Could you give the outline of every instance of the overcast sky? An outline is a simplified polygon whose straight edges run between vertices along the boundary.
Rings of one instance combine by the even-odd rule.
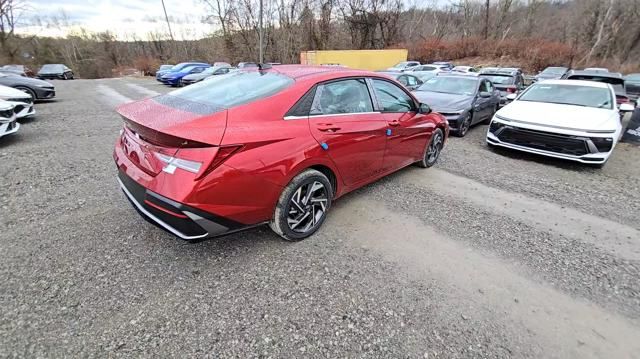
[[[26,0],[28,8],[23,17],[23,24],[19,30],[23,33],[35,33],[52,36],[63,36],[72,29],[76,29],[80,26],[91,31],[104,31],[109,30],[117,34],[121,38],[134,33],[141,38],[145,38],[149,32],[167,32],[167,27],[162,9],[161,0]],[[205,6],[198,0],[165,0],[167,11],[171,19],[173,33],[176,38],[196,38],[212,31],[211,25],[202,24],[201,20],[205,12]],[[67,18],[69,22],[60,24],[51,24],[50,18],[61,18],[63,13]],[[35,25],[37,17],[43,19],[42,24],[50,24],[47,26],[39,26]]]

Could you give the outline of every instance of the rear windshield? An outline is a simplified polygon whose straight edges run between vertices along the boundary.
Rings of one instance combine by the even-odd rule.
[[[612,109],[615,102],[612,98],[611,94],[608,88],[603,88],[587,86],[568,85],[558,84],[534,84],[518,99],[521,101],[527,101],[553,103],[597,108]]]
[[[543,74],[560,75],[564,74],[567,70],[566,68],[558,67],[551,67],[547,68],[543,71],[540,73]]]
[[[293,84],[294,80],[286,76],[271,72],[249,71],[238,71],[227,74],[216,76],[209,80],[200,82],[169,93],[169,96],[178,98],[192,102],[203,104],[218,108],[229,108],[270,96],[279,92],[285,88]]]
[[[601,82],[610,84],[614,85],[619,84],[623,84],[625,80],[621,78],[603,77],[587,75],[572,75],[574,76],[569,76],[568,79],[575,80],[585,80],[590,81]]]
[[[515,80],[516,79],[512,76],[508,75],[490,74],[481,74],[480,76],[488,79],[493,83],[497,85],[509,85],[514,84]]]

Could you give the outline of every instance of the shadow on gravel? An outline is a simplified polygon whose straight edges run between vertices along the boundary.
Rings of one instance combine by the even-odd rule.
[[[494,148],[489,148],[489,152],[494,152],[495,154],[511,158],[511,159],[535,162],[540,164],[549,165],[563,169],[576,172],[598,172],[601,170],[597,167],[566,160],[558,159],[551,157],[512,150],[495,146]]]
[[[55,99],[42,99],[34,101],[35,104],[44,104],[60,102],[58,100],[54,98]]]
[[[20,141],[20,135],[19,131],[16,133],[14,133],[6,136],[0,137],[0,148],[3,148],[8,147],[14,145],[18,142]]]

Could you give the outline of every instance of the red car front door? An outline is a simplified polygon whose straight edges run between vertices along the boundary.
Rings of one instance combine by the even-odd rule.
[[[346,186],[350,186],[374,177],[381,172],[386,142],[386,132],[387,124],[380,113],[374,110],[372,101],[365,79],[346,79],[325,83],[318,86],[309,117],[309,125],[312,134],[322,148],[327,151],[340,173]]]
[[[384,171],[394,170],[410,164],[420,158],[424,153],[425,147],[435,126],[432,122],[428,121],[426,116],[417,112],[417,105],[412,97],[400,87],[390,81],[379,79],[372,79],[373,88],[380,107],[382,111],[382,115],[388,127],[386,148],[383,166]]]

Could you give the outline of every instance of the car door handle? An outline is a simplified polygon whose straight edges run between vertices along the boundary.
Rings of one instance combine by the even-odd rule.
[[[335,132],[340,130],[341,128],[333,124],[318,124],[317,127],[319,131],[326,132]]]
[[[400,125],[400,122],[397,120],[393,120],[395,121],[391,121],[387,124],[389,124],[389,126],[391,126],[395,127]]]

